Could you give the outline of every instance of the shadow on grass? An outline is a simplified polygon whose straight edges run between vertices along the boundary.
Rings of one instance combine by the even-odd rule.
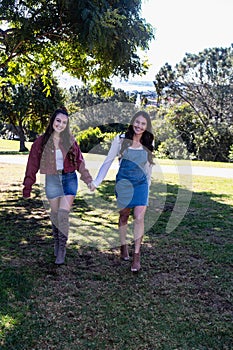
[[[174,208],[179,187],[175,185],[154,184],[151,190],[151,212],[154,216],[149,225],[142,249],[142,270],[137,274],[130,273],[130,263],[120,261],[116,233],[109,238],[112,231],[117,232],[117,213],[114,196],[114,183],[107,180],[95,195],[77,196],[72,214],[74,228],[71,232],[70,242],[68,246],[66,265],[59,267],[54,266],[53,247],[49,218],[39,197],[39,192],[35,189],[32,200],[26,201],[20,198],[18,189],[4,194],[0,204],[1,275],[0,282],[0,309],[1,331],[0,345],[2,350],[85,349],[135,349],[139,350],[174,349],[232,349],[232,254],[232,206],[221,203],[227,195],[217,195],[206,192],[193,193],[191,202],[181,223],[170,234],[166,233],[166,228]],[[130,244],[130,256],[134,247]]]

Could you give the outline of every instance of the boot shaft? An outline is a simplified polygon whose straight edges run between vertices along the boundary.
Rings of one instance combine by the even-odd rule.
[[[58,212],[58,234],[59,244],[58,251],[56,259],[55,264],[59,265],[64,264],[64,262],[66,254],[66,244],[68,239],[69,229],[69,211],[63,210],[64,209],[59,209]]]
[[[69,211],[63,209],[59,209],[58,212],[58,225],[59,233],[61,233],[68,238],[69,228]]]
[[[51,210],[50,217],[50,218],[52,226],[52,230],[53,236],[56,236],[58,233],[58,213],[56,212],[52,212]]]

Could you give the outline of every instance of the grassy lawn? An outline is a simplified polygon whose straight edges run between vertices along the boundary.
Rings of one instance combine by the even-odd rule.
[[[78,350],[90,349],[103,350],[176,350],[228,350],[232,349],[233,281],[233,247],[232,243],[233,222],[232,218],[233,196],[233,180],[210,177],[193,177],[193,192],[178,185],[176,176],[166,175],[162,181],[154,181],[151,187],[151,197],[146,220],[147,230],[142,249],[142,269],[137,275],[130,273],[130,263],[120,261],[118,249],[117,222],[114,194],[114,182],[110,176],[94,195],[85,190],[82,183],[74,205],[66,264],[61,267],[54,266],[53,247],[49,219],[38,183],[34,188],[32,199],[26,201],[21,198],[21,185],[25,166],[0,164],[0,206],[0,251],[0,346],[1,350]],[[178,197],[184,199],[180,203],[187,207],[182,221],[169,234],[167,228],[171,219],[179,216],[180,207],[175,205]],[[190,197],[191,201],[189,207],[184,200]]]
[[[10,140],[0,139],[0,155],[3,154],[23,154],[19,152],[19,141],[14,140]],[[233,168],[233,163],[215,162],[192,161],[191,161],[189,162],[194,166],[208,167],[229,168]],[[160,165],[173,165],[173,161],[172,161],[168,159],[160,159],[159,161]],[[86,155],[86,156],[88,160],[95,160],[95,155],[90,153]],[[32,143],[30,142],[26,142],[25,144],[28,149],[30,150]],[[183,165],[183,161],[181,160],[176,160],[176,165]]]
[[[12,153],[10,154],[15,154],[19,153],[19,141],[15,140],[12,140],[0,139],[0,154],[7,154]],[[30,142],[25,142],[25,146],[29,149],[30,149],[32,143]]]

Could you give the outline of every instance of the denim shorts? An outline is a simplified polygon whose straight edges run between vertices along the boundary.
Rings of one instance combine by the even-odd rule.
[[[45,184],[46,197],[49,199],[53,199],[58,197],[62,197],[67,195],[71,195],[75,196],[77,192],[78,188],[78,181],[76,172],[75,171],[71,173],[62,174],[48,175],[46,175]]]

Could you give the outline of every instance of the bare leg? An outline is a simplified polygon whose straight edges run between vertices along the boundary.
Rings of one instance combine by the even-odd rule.
[[[121,209],[119,213],[119,229],[121,248],[121,258],[124,260],[129,260],[128,245],[127,247],[126,239],[128,224],[128,220],[130,213],[130,208],[123,208],[125,209]]]
[[[52,212],[56,213],[58,210],[60,202],[60,198],[53,198],[55,199],[50,199],[48,200],[50,205],[51,211]]]
[[[139,253],[140,251],[141,244],[144,233],[144,219],[147,206],[138,206],[134,208],[134,233],[135,249],[135,253]]]
[[[140,262],[140,252],[141,244],[144,233],[144,218],[146,210],[146,206],[138,206],[134,208],[134,240],[135,248],[134,252],[133,261],[131,268],[131,271],[135,272],[139,271],[141,267]]]
[[[119,225],[118,223],[120,237],[120,241],[121,245],[125,245],[126,243],[126,239],[128,224],[128,220],[130,213],[130,208],[124,208],[119,211]]]
[[[71,195],[67,195],[67,196],[60,197],[48,200],[50,205],[51,211],[52,212],[57,212],[59,208],[60,209],[63,209],[69,211],[70,211],[74,200],[75,196]]]
[[[66,195],[68,196],[61,197],[60,200],[59,209],[63,209],[69,212],[70,212],[75,196],[71,195]]]

